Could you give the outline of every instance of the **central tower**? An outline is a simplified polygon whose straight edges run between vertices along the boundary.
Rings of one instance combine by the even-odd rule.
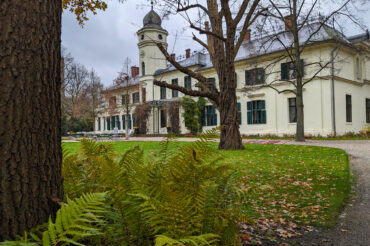
[[[161,69],[165,69],[167,65],[167,62],[165,57],[162,53],[157,46],[157,43],[161,43],[167,50],[167,40],[168,32],[160,26],[162,22],[160,16],[154,11],[152,6],[151,12],[147,13],[143,20],[143,27],[137,32],[138,40],[139,55],[140,77],[153,76],[156,70]]]

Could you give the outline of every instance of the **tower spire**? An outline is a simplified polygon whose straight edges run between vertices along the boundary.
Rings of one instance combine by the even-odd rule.
[[[154,6],[153,0],[151,2],[151,10],[153,10],[153,4]]]

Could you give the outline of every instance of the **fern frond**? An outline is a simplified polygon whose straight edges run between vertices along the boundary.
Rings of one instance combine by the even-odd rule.
[[[73,200],[68,199],[67,204],[62,204],[61,208],[57,212],[55,223],[49,218],[48,229],[42,234],[42,241],[43,245],[57,245],[62,242],[77,245],[84,245],[77,242],[78,240],[95,235],[101,234],[99,227],[106,223],[103,219],[104,207],[105,193],[94,193],[90,194],[85,194],[81,197]]]

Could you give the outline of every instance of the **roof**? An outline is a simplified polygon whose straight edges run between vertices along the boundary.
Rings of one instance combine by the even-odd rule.
[[[284,50],[286,46],[291,46],[293,39],[293,35],[289,32],[281,32],[279,35],[272,34],[243,42],[235,58],[235,62],[251,58]],[[340,32],[326,25],[322,25],[318,22],[314,23],[303,26],[299,33],[300,45],[304,45],[307,41],[307,45],[313,44],[319,42],[333,40],[339,41],[350,45],[355,39],[348,39]],[[197,53],[184,60],[179,62],[182,66],[188,67],[196,65],[200,66],[195,70],[198,71],[208,69],[213,67],[209,54]],[[157,70],[154,75],[157,75],[176,70],[177,69],[171,64],[165,69]],[[319,32],[315,33],[315,32],[320,26]],[[280,41],[276,38],[277,36]]]
[[[202,66],[206,66],[208,62],[209,55],[199,52],[192,54],[190,57],[184,60],[178,62],[181,66],[186,67],[190,67],[196,65]],[[156,71],[155,71],[154,75],[157,75],[177,70],[174,66],[170,64],[166,69],[160,69]]]
[[[356,43],[368,40],[370,39],[369,30],[366,30],[366,32],[361,34],[355,35],[348,38],[349,39],[351,43]]]
[[[143,20],[143,28],[138,31],[140,32],[141,30],[148,29],[153,29],[164,30],[161,26],[162,22],[161,18],[152,8],[152,10],[148,12],[145,16]]]
[[[115,90],[123,88],[128,87],[139,85],[139,76],[134,77],[136,78],[130,78],[129,82],[127,85],[126,83],[116,84],[112,86],[107,88],[105,91],[108,91]]]

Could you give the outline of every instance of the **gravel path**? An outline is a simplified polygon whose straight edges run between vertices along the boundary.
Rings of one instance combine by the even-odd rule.
[[[352,189],[352,193],[348,204],[340,216],[335,227],[329,230],[309,233],[298,239],[292,239],[299,245],[340,245],[347,246],[351,245],[362,246],[370,246],[370,141],[361,140],[357,141],[343,140],[345,141],[317,141],[313,140],[302,143],[293,142],[285,143],[288,144],[324,146],[338,148],[345,150],[350,155],[350,165],[352,174],[356,177],[356,181]]]

